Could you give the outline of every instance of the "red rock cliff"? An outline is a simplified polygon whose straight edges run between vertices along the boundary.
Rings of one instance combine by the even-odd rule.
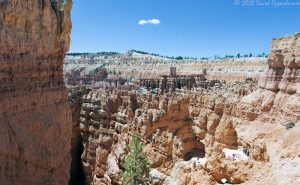
[[[71,114],[69,106],[67,102],[67,91],[63,82],[63,69],[62,71],[63,60],[69,47],[71,25],[70,16],[70,12],[72,1],[65,2],[49,0],[2,0],[0,3],[0,143],[0,183],[9,185],[22,184],[38,185],[39,184],[47,185],[54,184],[60,185],[68,183],[69,176],[70,156],[69,156],[71,137]]]

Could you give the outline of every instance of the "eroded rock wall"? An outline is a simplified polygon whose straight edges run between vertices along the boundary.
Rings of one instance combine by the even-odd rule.
[[[296,34],[280,38],[276,38],[272,40],[272,45],[270,53],[268,60],[268,66],[266,75],[264,79],[260,85],[262,88],[276,92],[280,91],[285,92],[289,94],[293,94],[298,93],[299,85],[299,76],[300,54],[300,34]]]
[[[30,0],[26,1],[14,0],[5,0],[0,2],[0,143],[0,180],[1,184],[31,184],[59,185],[68,183],[69,178],[71,131],[71,112],[67,102],[68,94],[63,82],[63,60],[69,47],[71,24],[70,17],[70,13],[72,1],[70,0],[65,4],[63,8],[49,0]]]
[[[121,176],[119,168],[119,164],[122,160],[116,163],[109,156],[114,149],[116,143],[123,142],[122,151],[128,142],[125,137],[121,137],[121,132],[129,130],[127,124],[134,115],[134,110],[136,110],[138,105],[137,104],[135,95],[131,94],[127,91],[110,92],[102,90],[94,90],[83,96],[83,102],[80,114],[80,127],[84,150],[81,157],[85,176],[86,177],[85,184],[103,184],[120,183]],[[115,178],[109,178],[108,173]]]
[[[127,152],[126,146],[130,143],[133,134],[137,133],[142,136],[145,147],[144,151],[149,159],[151,168],[150,179],[152,184],[178,185],[185,184],[218,184],[224,177],[230,184],[270,184],[270,182],[280,184],[299,184],[298,173],[300,169],[299,147],[300,149],[298,104],[299,94],[285,89],[267,88],[269,84],[284,83],[297,83],[297,77],[269,76],[269,71],[260,86],[250,81],[231,83],[227,83],[221,86],[209,88],[194,88],[190,90],[177,89],[172,93],[159,94],[155,90],[146,92],[135,90],[131,91],[95,89],[84,96],[79,119],[84,148],[82,159],[83,170],[86,177],[86,184],[121,184],[124,158]],[[272,72],[274,58],[272,53],[280,48],[282,62],[290,51],[297,52],[298,35],[273,40],[272,50],[269,59],[269,68]],[[284,125],[290,120],[295,124],[294,128],[288,129]],[[237,152],[237,155],[229,154],[223,151]],[[281,66],[284,72],[286,68]],[[275,76],[280,73],[274,72]]]
[[[240,89],[233,86],[226,97],[222,97],[225,90],[211,94],[213,91],[205,90],[194,92],[177,91],[172,94],[157,95],[149,93],[144,95],[137,93],[117,90],[113,92],[102,90],[94,90],[83,96],[83,102],[80,115],[80,127],[83,139],[84,149],[82,156],[82,162],[87,184],[121,184],[122,180],[123,162],[125,156],[127,152],[126,146],[130,143],[131,138],[134,133],[139,133],[142,137],[145,145],[145,149],[152,169],[152,183],[157,182],[159,184],[181,184],[187,176],[199,175],[207,180],[219,181],[223,174],[219,175],[215,180],[207,171],[202,168],[197,169],[187,169],[187,171],[191,170],[191,174],[182,175],[178,182],[172,181],[179,178],[173,176],[181,172],[176,172],[176,170],[181,170],[186,171],[184,161],[189,161],[193,158],[200,158],[211,157],[221,153],[221,148],[225,147],[234,149],[238,148],[238,138],[234,127],[233,118],[237,112],[236,105],[243,95],[251,93],[252,89],[247,83],[245,86],[240,85]],[[233,182],[242,182],[246,180],[240,180],[238,176]]]
[[[298,120],[300,117],[300,90],[299,92],[300,86],[299,82],[300,78],[300,72],[299,68],[300,62],[300,33],[291,35],[285,37],[273,39],[270,54],[268,60],[268,67],[264,79],[261,80],[259,84],[260,88],[256,91],[243,99],[244,105],[251,105],[252,107],[256,105],[256,111],[255,109],[257,115],[266,114],[271,114],[279,116],[285,117],[292,120]]]

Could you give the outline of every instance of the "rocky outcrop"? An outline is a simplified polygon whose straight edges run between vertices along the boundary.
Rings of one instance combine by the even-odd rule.
[[[70,16],[70,12],[72,1],[69,0],[68,3],[60,3],[60,1],[40,0],[23,1],[13,0],[0,1],[0,123],[0,180],[1,184],[30,184],[59,185],[68,183],[69,178],[71,131],[71,113],[67,100],[67,90],[64,85],[63,80],[63,60],[69,47],[71,25]]]
[[[84,149],[81,158],[85,176],[86,178],[85,182],[88,184],[100,184],[121,183],[121,174],[119,168],[119,163],[118,159],[122,153],[124,147],[126,147],[126,144],[123,145],[122,150],[117,150],[115,145],[118,141],[121,143],[126,141],[126,138],[121,138],[121,132],[127,129],[127,123],[134,114],[133,112],[137,109],[137,104],[135,95],[125,91],[113,92],[94,90],[83,96],[83,102],[80,114],[80,127]],[[112,150],[116,153],[121,152],[118,156],[112,155]]]
[[[294,35],[290,35],[282,38],[273,39],[272,44],[271,51],[268,60],[268,65],[267,72],[264,78],[259,83],[260,88],[256,91],[248,96],[244,97],[243,102],[247,105],[253,106],[257,106],[254,111],[255,115],[259,115],[269,113],[274,114],[279,114],[288,119],[296,120],[300,118],[300,109],[299,104],[300,100],[299,91],[299,64],[300,51],[299,47],[300,43],[300,33]]]
[[[300,42],[300,33],[297,34],[284,37],[273,39],[272,44],[271,50],[268,61],[268,70],[265,78],[260,85],[262,88],[276,92],[281,91],[290,94],[300,93],[296,90],[298,90],[299,71],[300,49],[299,50]]]

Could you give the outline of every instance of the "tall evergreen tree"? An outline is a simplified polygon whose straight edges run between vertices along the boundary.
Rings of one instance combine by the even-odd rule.
[[[139,135],[135,134],[133,137],[133,141],[129,146],[128,148],[129,152],[127,156],[125,158],[125,162],[124,164],[125,170],[123,174],[123,184],[126,185],[144,185],[148,183],[149,177],[150,167],[149,162],[147,158],[144,154],[143,151],[143,147],[144,147],[142,143],[141,138]]]

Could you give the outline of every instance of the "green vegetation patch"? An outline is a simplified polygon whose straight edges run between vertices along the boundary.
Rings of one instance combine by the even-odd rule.
[[[290,129],[294,127],[295,126],[295,122],[291,121],[287,121],[285,125],[286,130],[287,129]]]
[[[150,166],[149,162],[146,156],[143,152],[144,147],[142,143],[141,137],[139,135],[135,134],[133,137],[133,141],[128,147],[129,152],[127,156],[125,158],[124,166],[125,170],[123,174],[123,184],[126,185],[143,185],[148,184],[149,180]]]
[[[53,8],[57,11],[64,11],[64,7],[68,2],[68,0],[51,0],[51,4]]]

